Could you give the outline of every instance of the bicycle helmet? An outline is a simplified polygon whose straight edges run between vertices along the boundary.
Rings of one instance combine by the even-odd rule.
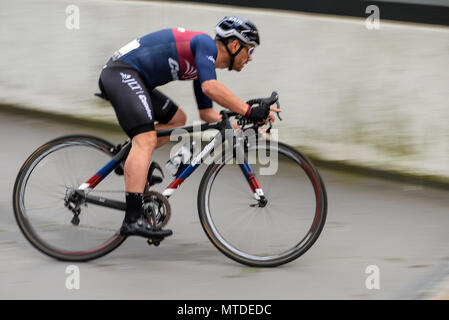
[[[216,39],[224,43],[227,50],[231,57],[231,61],[230,63],[229,70],[231,70],[234,62],[235,57],[244,47],[242,45],[236,53],[232,54],[227,46],[227,42],[226,39],[234,37],[245,44],[250,44],[256,47],[260,44],[260,40],[258,31],[256,27],[252,22],[247,19],[239,17],[233,16],[226,16],[218,23],[215,29],[216,35]]]

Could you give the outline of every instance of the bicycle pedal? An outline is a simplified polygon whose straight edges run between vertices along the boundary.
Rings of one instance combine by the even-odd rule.
[[[148,245],[152,245],[159,246],[162,241],[167,237],[172,235],[172,233],[171,233],[164,236],[162,235],[154,236],[151,238],[147,238],[147,241]]]
[[[152,245],[156,246],[156,247],[160,245],[160,244],[164,238],[160,238],[156,239],[147,239],[147,244],[151,246]]]

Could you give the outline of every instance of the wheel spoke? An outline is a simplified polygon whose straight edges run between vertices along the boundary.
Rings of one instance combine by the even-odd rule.
[[[315,218],[317,201],[316,193],[320,193],[320,225],[324,225],[325,215],[325,190],[315,190],[315,186],[322,186],[315,168],[306,171],[299,163],[306,163],[311,167],[310,163],[300,157],[297,153],[284,146],[277,148],[268,146],[270,153],[278,152],[278,169],[276,173],[270,176],[256,175],[260,185],[268,202],[260,208],[258,204],[251,208],[249,204],[257,204],[257,200],[246,201],[242,199],[248,194],[242,190],[242,186],[249,187],[246,179],[234,179],[237,173],[242,176],[240,168],[234,165],[210,166],[205,173],[200,190],[200,218],[206,223],[201,223],[218,249],[239,262],[250,265],[265,266],[278,265],[289,261],[303,254],[317,238],[322,228],[311,229]],[[251,165],[254,172],[259,171],[260,167],[257,163]],[[308,236],[313,230],[313,237]],[[308,171],[313,174],[309,178]]]
[[[117,210],[95,205],[86,205],[84,202],[71,197],[71,192],[77,188],[89,177],[110,160],[112,155],[107,151],[112,147],[94,137],[82,136],[75,136],[61,139],[47,145],[25,162],[25,166],[18,177],[18,183],[14,191],[14,210],[20,226],[28,240],[35,244],[38,249],[53,257],[64,260],[73,261],[93,259],[112,250],[122,243],[124,239],[117,231],[120,227],[124,215]],[[113,198],[124,199],[123,178],[112,174],[106,178],[105,189],[92,190],[94,194],[110,194]],[[78,203],[79,211],[70,209],[64,205],[68,199],[74,206]],[[73,219],[77,216],[79,220]]]

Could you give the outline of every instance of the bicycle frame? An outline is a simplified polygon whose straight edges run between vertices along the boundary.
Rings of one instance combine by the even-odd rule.
[[[201,131],[209,129],[216,129],[220,131],[202,150],[175,178],[167,187],[163,192],[163,195],[169,198],[175,191],[196,169],[212,152],[216,147],[223,144],[226,140],[230,140],[231,146],[234,141],[235,133],[231,137],[226,135],[226,129],[231,129],[227,132],[235,132],[228,117],[235,114],[222,112],[223,118],[221,122],[201,124]],[[78,188],[75,192],[88,203],[94,204],[118,210],[125,211],[125,203],[119,201],[96,196],[89,195],[90,191],[92,190],[117,167],[126,158],[130,151],[132,142],[128,140],[119,152],[105,165],[95,174]],[[239,165],[256,199],[263,204],[265,200],[263,192],[255,175],[250,165],[244,155],[240,158],[245,160]],[[197,128],[193,126],[180,127],[157,131],[157,137],[163,137],[171,135],[173,131],[181,129],[191,133]]]

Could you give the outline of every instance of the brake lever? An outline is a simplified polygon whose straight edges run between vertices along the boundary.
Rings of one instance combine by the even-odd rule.
[[[275,102],[278,109],[280,109],[280,106],[279,97],[277,93],[278,92],[273,92],[272,97],[275,93],[276,95],[276,102]],[[272,122],[270,118],[269,121],[269,127],[266,131],[269,135],[272,128]],[[279,120],[282,121],[282,119],[279,114],[279,112],[276,112],[276,114]]]
[[[280,109],[279,95],[278,94],[276,91],[273,91],[270,97],[271,98],[267,98],[270,102],[273,101],[270,105],[276,103],[277,108]],[[282,119],[279,114],[280,113],[276,112],[277,116],[280,121],[282,121]],[[271,128],[271,121],[270,123],[270,130]]]
[[[272,128],[272,122],[270,118],[269,122],[269,126],[267,130],[266,129],[266,133],[270,134],[270,132]]]
[[[280,107],[279,98],[276,102],[277,108],[280,109]],[[276,112],[277,116],[280,121],[282,121],[282,119],[279,114],[279,112]]]

